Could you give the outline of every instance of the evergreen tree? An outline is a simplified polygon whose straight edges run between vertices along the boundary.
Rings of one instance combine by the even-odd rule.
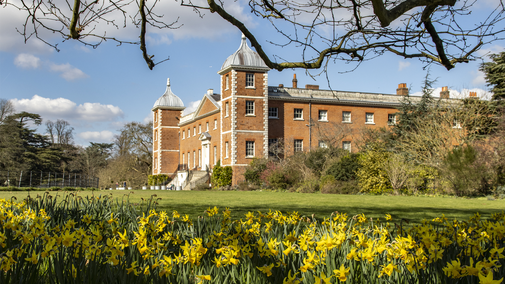
[[[42,121],[40,115],[26,112],[20,112],[6,117],[0,126],[0,170],[21,171],[55,171],[59,170],[60,163],[67,160],[60,149],[56,148],[52,148],[47,136],[36,133],[34,129],[30,128],[29,125],[39,126]]]
[[[500,52],[502,53],[489,55],[493,62],[482,63],[479,70],[485,73],[485,78],[489,87],[492,87],[493,96],[492,97],[493,100],[505,100],[505,52]]]

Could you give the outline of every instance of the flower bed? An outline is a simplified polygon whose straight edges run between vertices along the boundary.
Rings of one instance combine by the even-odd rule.
[[[176,212],[156,212],[155,207],[156,200],[152,199],[142,204],[130,204],[128,200],[114,201],[108,196],[82,198],[71,194],[60,200],[46,194],[19,202],[0,199],[0,283],[226,283],[494,283],[501,283],[505,272],[504,263],[505,213],[496,214],[489,220],[482,220],[477,213],[467,221],[448,220],[443,217],[405,229],[401,220],[392,220],[388,214],[383,220],[370,220],[362,214],[350,218],[345,214],[336,213],[323,220],[300,216],[296,212],[284,213],[276,211],[247,213],[242,220],[232,220],[228,209],[209,208],[201,217],[193,220]]]

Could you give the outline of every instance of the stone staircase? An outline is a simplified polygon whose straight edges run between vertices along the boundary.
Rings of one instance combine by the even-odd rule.
[[[191,171],[188,177],[186,184],[182,189],[183,190],[191,190],[195,188],[198,184],[205,183],[209,183],[210,176],[208,172],[206,171],[201,171],[193,170],[195,171]]]

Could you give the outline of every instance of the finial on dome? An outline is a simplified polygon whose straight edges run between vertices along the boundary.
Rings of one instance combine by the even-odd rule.
[[[245,37],[244,33],[242,33],[242,37],[240,38],[245,39],[246,39],[246,35]]]
[[[167,78],[167,86],[170,86],[170,80],[171,79]]]

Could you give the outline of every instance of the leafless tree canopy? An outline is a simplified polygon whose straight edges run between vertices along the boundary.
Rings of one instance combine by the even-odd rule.
[[[74,128],[70,126],[68,122],[62,119],[59,119],[55,122],[50,120],[46,121],[46,132],[51,140],[52,144],[57,144],[60,146],[71,145],[73,141],[73,132]]]
[[[285,59],[275,54],[268,54],[264,47],[264,30],[248,27],[230,12],[224,0],[200,2],[193,0],[181,0],[181,5],[194,9],[198,13],[209,11],[217,14],[240,30],[247,37],[268,66],[273,69],[282,70],[287,68],[326,69],[328,63],[338,60],[358,63],[386,53],[391,53],[404,58],[417,58],[428,64],[437,63],[450,70],[458,63],[468,62],[477,58],[476,52],[485,45],[504,38],[504,3],[496,0],[496,8],[484,17],[472,12],[481,1],[471,0],[307,0],[303,1],[283,0],[249,0],[248,4],[252,13],[260,19],[268,21],[279,36],[269,43],[280,46],[290,46],[300,49],[300,58],[295,60]],[[26,23],[19,30],[26,40],[34,36],[55,47],[41,36],[42,29],[61,34],[64,40],[73,39],[95,47],[105,40],[140,44],[144,59],[151,69],[156,65],[147,51],[145,40],[147,28],[178,28],[177,19],[170,19],[170,23],[162,16],[165,11],[157,9],[158,0],[73,0],[0,0],[0,4],[11,5],[27,12]],[[98,27],[123,28],[130,22],[140,29],[139,42],[130,42],[108,36],[106,32],[97,33]],[[118,23],[110,14],[120,12],[124,22]]]
[[[4,99],[0,99],[0,125],[6,117],[14,113],[14,107],[11,101],[9,100]]]

